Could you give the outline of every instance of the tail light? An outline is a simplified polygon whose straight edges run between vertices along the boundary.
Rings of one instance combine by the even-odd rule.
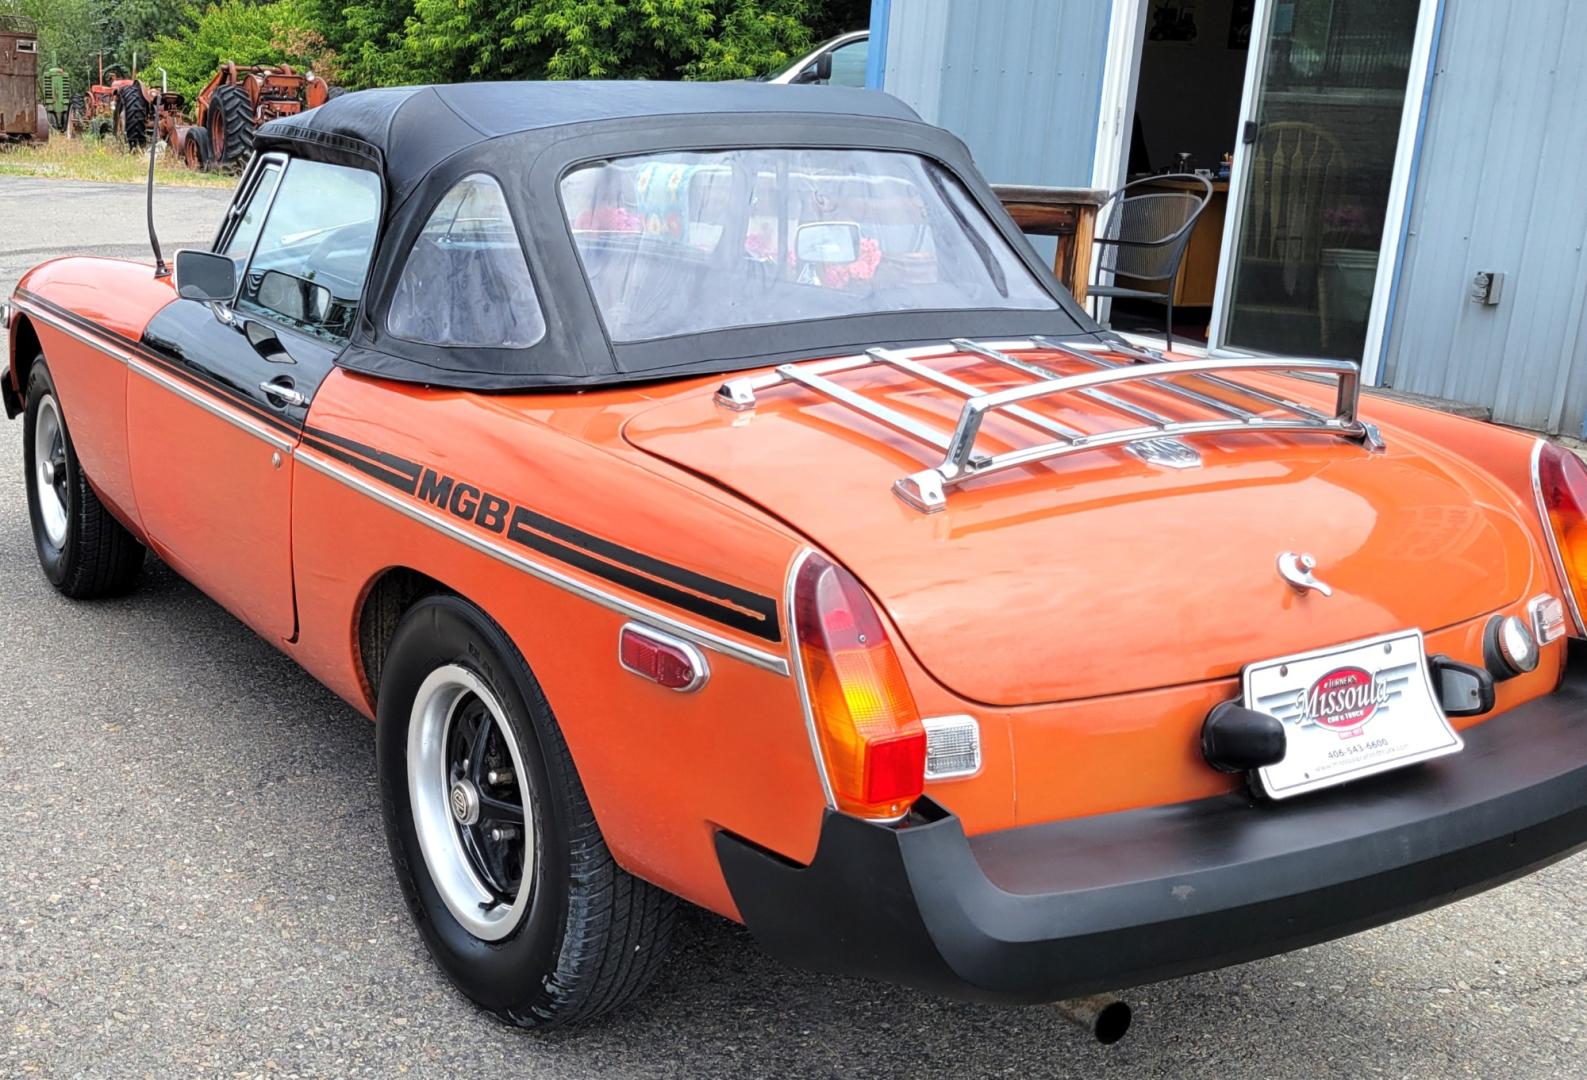
[[[1550,540],[1563,587],[1574,619],[1575,633],[1580,636],[1587,632],[1582,616],[1587,607],[1587,465],[1571,451],[1553,444],[1540,443],[1535,462],[1535,481],[1541,511],[1549,528]]]
[[[834,801],[839,809],[863,817],[888,819],[902,816],[923,791],[927,737],[898,658],[877,613],[860,584],[849,572],[812,553],[801,563],[794,582],[793,613],[810,715]]]

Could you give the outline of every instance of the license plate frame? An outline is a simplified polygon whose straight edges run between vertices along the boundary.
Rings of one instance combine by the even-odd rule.
[[[1249,664],[1241,671],[1245,706],[1277,716],[1284,724],[1288,748],[1283,762],[1256,770],[1257,783],[1266,796],[1280,801],[1459,752],[1465,745],[1443,711],[1433,686],[1421,630],[1410,629]]]

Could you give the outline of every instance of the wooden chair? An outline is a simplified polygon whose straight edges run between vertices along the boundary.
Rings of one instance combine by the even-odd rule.
[[[1263,275],[1266,285],[1261,298],[1247,297],[1240,303],[1243,308],[1293,314],[1302,312],[1322,318],[1320,307],[1320,255],[1329,244],[1328,209],[1339,207],[1348,161],[1339,141],[1328,131],[1310,122],[1286,121],[1263,125],[1251,155],[1249,171],[1249,198],[1241,229],[1240,252],[1243,273]]]

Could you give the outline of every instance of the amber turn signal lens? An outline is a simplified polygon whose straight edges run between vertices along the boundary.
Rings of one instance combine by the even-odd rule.
[[[800,566],[795,583],[793,612],[807,694],[827,774],[838,809],[860,816],[885,819],[902,816],[923,791],[927,738],[900,663],[878,615],[859,582],[845,570],[812,553]]]
[[[1551,531],[1558,569],[1563,579],[1562,584],[1570,600],[1576,636],[1584,635],[1582,616],[1587,609],[1587,465],[1571,451],[1559,446],[1545,443],[1540,446],[1536,464],[1536,481],[1541,510]]]

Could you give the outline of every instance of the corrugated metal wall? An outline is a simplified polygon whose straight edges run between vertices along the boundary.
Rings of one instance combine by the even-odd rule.
[[[981,169],[992,182],[1089,186],[1111,7],[1107,0],[891,0],[887,7],[883,88],[912,105],[925,119],[950,129],[967,143]]]
[[[1447,0],[1385,370],[1387,383],[1397,388],[1490,407],[1498,422],[1577,435],[1587,420],[1587,171],[1587,78],[1583,77],[1581,47],[1587,40],[1587,4],[1576,0],[1531,0],[1515,5],[1482,0]],[[1479,269],[1506,273],[1502,303],[1482,306],[1467,299],[1468,283]]]

